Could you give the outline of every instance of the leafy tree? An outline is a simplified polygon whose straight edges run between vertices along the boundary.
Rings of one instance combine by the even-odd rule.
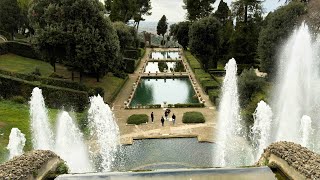
[[[189,42],[189,38],[188,34],[189,34],[190,23],[187,21],[185,22],[180,22],[178,26],[178,31],[177,29],[176,37],[178,41],[178,42],[184,49],[188,49],[187,48]]]
[[[157,27],[157,33],[158,35],[162,35],[163,37],[163,42],[164,40],[164,35],[166,34],[168,26],[167,19],[165,15],[163,15],[161,19],[159,21]]]
[[[233,14],[236,18],[237,23],[238,22],[242,22],[247,23],[249,19],[254,19],[258,16],[261,16],[262,14],[262,0],[240,0],[236,1],[233,1],[232,4],[232,10]]]
[[[131,19],[133,19],[138,30],[140,22],[140,21],[144,21],[143,16],[150,16],[152,7],[151,6],[151,1],[149,0],[129,0],[131,1],[125,0],[105,0],[105,3],[106,9],[109,14],[110,19],[114,22],[117,21],[121,21],[125,23],[126,23]]]
[[[169,35],[173,37],[174,40],[177,40],[176,37],[177,32],[179,27],[178,24],[174,23],[175,24],[171,24],[169,30],[170,28],[169,33],[170,31]]]
[[[34,31],[30,25],[28,17],[28,11],[31,4],[31,0],[18,0],[18,5],[21,11],[21,19],[20,26],[22,27],[20,27],[23,34],[28,30],[30,32],[27,32],[33,34],[34,32]]]
[[[128,48],[134,46],[134,40],[135,40],[133,35],[131,31],[132,28],[128,26],[122,22],[114,22],[113,25],[117,33],[119,40],[120,44],[120,48],[122,52],[123,51]]]
[[[213,5],[215,2],[215,0],[183,0],[184,4],[183,8],[187,10],[187,19],[191,21],[195,21],[208,16],[214,11]]]
[[[231,12],[227,4],[221,0],[219,4],[218,8],[214,15],[221,23],[222,25],[222,42],[220,54],[221,55],[219,59],[220,61],[225,62],[231,58],[232,56],[231,49],[232,51],[231,45],[232,47],[231,40],[232,34],[234,33],[233,18],[232,20]]]
[[[104,17],[104,9],[102,4],[97,0],[54,0],[50,2],[46,0],[34,0],[29,13],[30,20],[35,30],[36,30],[33,43],[45,58],[51,62],[58,60],[62,61],[67,64],[72,66],[80,72],[80,80],[84,71],[89,72],[96,73],[98,82],[100,77],[113,68],[116,68],[119,62],[117,62],[119,50],[119,41],[116,32],[108,18]]]
[[[281,7],[275,11],[271,14],[267,16],[266,21],[265,27],[261,31],[259,39],[258,48],[258,53],[260,60],[261,68],[271,76],[269,77],[273,77],[274,73],[276,70],[276,63],[277,55],[279,51],[279,47],[283,44],[293,30],[298,21],[299,16],[305,13],[304,3],[298,2],[292,2],[287,5]]]
[[[221,23],[215,18],[211,16],[202,19],[193,23],[190,28],[189,35],[189,47],[192,53],[199,57],[199,58],[206,69],[211,68],[216,68],[217,66],[218,57],[220,56],[220,51],[222,39],[221,38]]]
[[[1,0],[0,3],[0,30],[2,30],[7,32],[11,34],[11,38],[13,39],[15,33],[17,33],[18,29],[20,26],[21,18],[20,9],[18,5],[17,0]]]

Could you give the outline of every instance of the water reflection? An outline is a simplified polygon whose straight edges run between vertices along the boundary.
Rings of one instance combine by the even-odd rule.
[[[164,72],[165,68],[167,73],[168,71],[169,73],[174,72],[185,72],[185,69],[182,62],[180,61],[176,62],[148,62],[146,67],[145,69],[145,73],[149,73]]]
[[[165,51],[161,52],[152,52],[151,57],[153,59],[179,59],[180,57],[179,52],[168,52]]]
[[[168,104],[185,103],[199,103],[198,99],[194,97],[195,93],[190,81],[188,78],[168,79],[150,79],[142,78],[138,86],[135,94],[131,102],[130,106],[157,104],[162,104],[165,100]]]

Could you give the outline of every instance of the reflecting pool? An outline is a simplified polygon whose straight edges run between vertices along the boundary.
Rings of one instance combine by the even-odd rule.
[[[151,55],[151,59],[178,59],[182,57],[178,54],[180,53],[176,51],[174,52],[164,51],[162,52],[152,52]]]
[[[166,69],[166,72],[185,72],[185,69],[183,65],[182,61],[178,61],[176,62],[148,62],[146,67],[145,69],[145,73],[149,73],[164,72]]]
[[[146,105],[159,104],[163,104],[164,101],[168,104],[187,103],[199,103],[198,99],[193,88],[189,78],[165,79],[156,79],[142,78],[139,83],[134,96],[130,104],[131,107],[139,105],[145,106]]]

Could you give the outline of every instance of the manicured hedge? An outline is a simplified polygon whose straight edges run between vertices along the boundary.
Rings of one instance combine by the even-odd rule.
[[[30,74],[26,74],[11,72],[3,70],[0,70],[0,74],[6,75],[14,77],[28,81],[39,81],[43,84],[54,86],[62,87],[64,88],[68,88],[81,91],[88,91],[89,87],[88,89],[84,84],[81,84],[77,82],[67,80],[52,78],[47,78]]]
[[[195,103],[183,104],[177,103],[179,104],[174,104],[174,107],[177,108],[191,108],[200,107],[204,107],[204,104],[202,103]]]
[[[6,43],[0,43],[0,55],[7,54],[8,52],[7,46]]]
[[[204,123],[205,121],[205,119],[202,113],[198,112],[194,112],[194,111],[192,112],[187,112],[183,114],[182,122],[185,123]]]
[[[201,69],[202,67],[198,60],[188,51],[185,51],[185,55],[187,60],[189,64],[192,69],[193,70],[197,69]]]
[[[127,124],[131,124],[140,125],[140,124],[147,123],[148,121],[148,115],[144,114],[133,114],[135,115],[131,115],[127,120]]]
[[[125,50],[124,53],[124,57],[126,58],[135,59],[139,59],[140,55],[140,50],[136,49],[134,50]]]
[[[219,98],[221,91],[220,93],[220,89],[211,89],[213,90],[209,90],[208,93],[211,103],[212,101],[217,107],[219,103]]]
[[[39,55],[30,44],[26,43],[19,42],[13,41],[7,41],[9,42],[5,42],[6,46],[7,46],[8,52],[25,57],[33,59],[41,59]]]
[[[88,93],[83,91],[78,91],[70,89],[51,86],[49,85],[44,85],[39,82],[32,82],[26,81],[21,79],[0,74],[0,96],[8,99],[14,96],[21,96],[27,99],[30,99],[33,88],[38,87],[41,89],[47,106],[53,108],[60,108],[64,107],[66,109],[73,108],[77,111],[83,111],[88,103]]]
[[[128,73],[133,73],[135,70],[135,65],[136,59],[127,58],[123,58],[123,59],[125,63],[125,72]]]
[[[205,92],[208,93],[209,90],[214,89],[218,89],[220,88],[220,84],[214,80],[205,80],[207,81],[202,81],[202,82],[201,84]]]

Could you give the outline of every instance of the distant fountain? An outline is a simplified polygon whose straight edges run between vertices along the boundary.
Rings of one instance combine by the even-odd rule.
[[[255,155],[255,162],[257,162],[261,156],[261,153],[262,155],[264,149],[271,143],[270,136],[271,132],[271,128],[272,118],[273,114],[271,109],[270,106],[263,101],[260,101],[253,115],[254,120],[254,124],[252,128],[251,127],[252,139]]]
[[[243,130],[240,121],[238,96],[237,79],[237,65],[235,59],[230,59],[225,67],[226,71],[226,75],[223,82],[222,93],[222,98],[219,107],[217,142],[217,146],[214,152],[214,166],[218,166],[222,167],[227,166],[237,166],[248,165],[252,160],[252,156],[246,141],[242,134]]]
[[[120,144],[120,137],[119,128],[114,117],[113,113],[108,105],[104,103],[103,99],[100,95],[89,98],[91,103],[90,108],[88,112],[88,116],[89,126],[91,130],[91,136],[95,138],[97,142],[99,153],[101,156],[102,161],[99,170],[102,171],[111,171],[113,160],[114,162],[115,155],[119,148]]]
[[[9,159],[11,159],[16,156],[23,154],[23,149],[25,145],[26,139],[24,134],[17,128],[12,128],[11,131],[9,138],[9,142],[7,148],[9,151]]]
[[[67,112],[62,112],[58,120],[57,125],[56,140],[55,151],[61,158],[65,160],[67,164],[70,169],[71,173],[77,173],[92,172],[92,166],[88,156],[87,146],[84,144],[82,134]]]
[[[311,118],[308,116],[304,115],[301,119],[301,126],[300,130],[301,138],[301,145],[308,148],[313,148],[311,147],[310,138],[313,132],[311,121]]]
[[[32,140],[34,149],[47,150],[53,150],[53,134],[50,128],[49,122],[48,119],[47,108],[46,110],[44,99],[42,95],[42,90],[37,87],[33,89],[32,94],[31,100],[29,101],[30,107],[31,128],[32,134]]]

